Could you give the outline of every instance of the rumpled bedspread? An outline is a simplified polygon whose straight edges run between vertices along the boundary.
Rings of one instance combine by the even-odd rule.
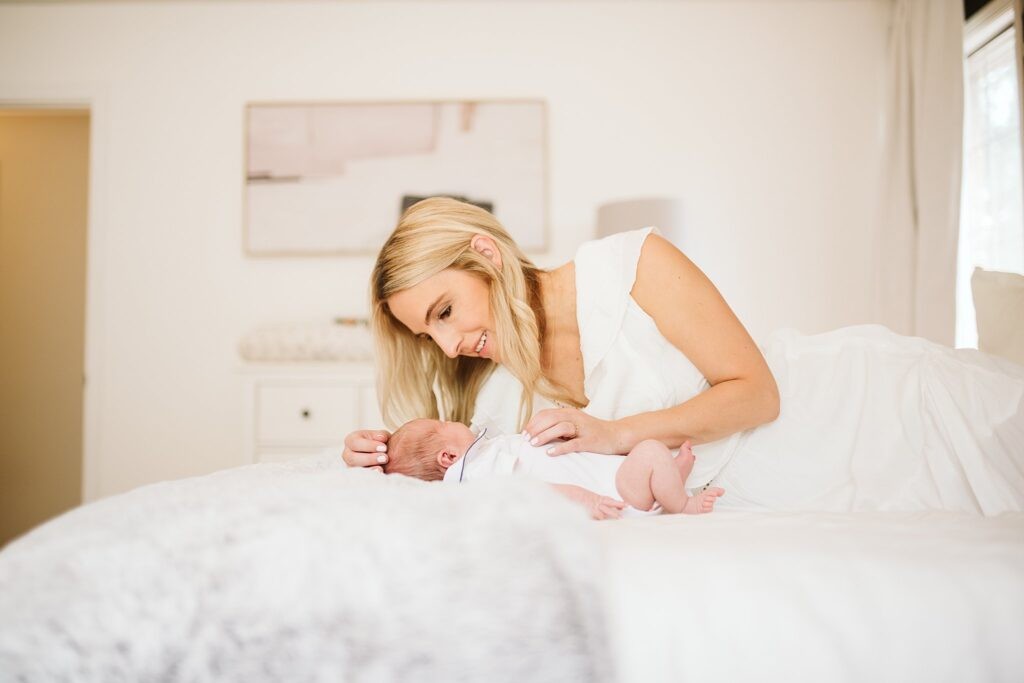
[[[338,457],[323,455],[291,463],[246,466],[201,477],[151,485],[78,508],[32,531],[0,552],[0,680],[27,681],[538,681],[604,681],[613,679],[603,629],[599,544],[585,514],[537,482],[509,479],[446,485],[345,468]]]

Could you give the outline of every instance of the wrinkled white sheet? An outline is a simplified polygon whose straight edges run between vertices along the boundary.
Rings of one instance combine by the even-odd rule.
[[[1024,513],[1010,513],[991,518],[948,512],[892,513],[781,513],[719,511],[705,516],[667,516],[602,523],[598,528],[607,558],[607,589],[610,642],[617,659],[621,681],[651,683],[687,681],[899,681],[1007,681],[1024,681]]]
[[[100,683],[115,681],[346,681],[350,683],[392,681],[609,681],[600,599],[600,560],[593,527],[583,512],[540,483],[514,479],[473,482],[457,487],[346,469],[335,456],[279,465],[258,465],[145,487],[71,511],[17,540],[0,552],[0,681]]]

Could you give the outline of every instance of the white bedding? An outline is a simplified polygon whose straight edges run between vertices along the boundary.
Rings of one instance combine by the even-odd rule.
[[[609,637],[619,665],[620,681],[651,683],[674,681],[901,681],[1024,681],[1024,513],[1009,513],[990,518],[947,512],[895,513],[779,513],[720,511],[701,517],[678,516],[623,520],[598,526],[606,557]]]
[[[344,469],[336,456],[283,465],[259,465],[143,488],[72,511],[0,551],[0,680],[49,681],[554,681],[729,681],[1024,681],[1024,513],[987,517],[957,513],[778,513],[719,511],[707,516],[665,516],[596,523],[538,482],[509,478],[449,486]]]
[[[601,615],[598,544],[586,515],[540,483],[521,480],[471,482],[457,488],[345,468],[337,454],[330,458],[278,465],[257,465],[142,488],[74,510],[15,541],[0,552],[0,681],[103,683],[118,681],[345,681],[354,683],[392,681],[610,681]]]

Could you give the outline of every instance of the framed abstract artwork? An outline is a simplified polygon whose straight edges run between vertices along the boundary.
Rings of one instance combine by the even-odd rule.
[[[319,255],[376,253],[395,226],[402,211],[421,197],[453,196],[491,210],[525,251],[542,252],[548,248],[547,193],[547,106],[540,100],[350,103],[249,103],[246,108],[244,220],[244,249],[250,255]]]

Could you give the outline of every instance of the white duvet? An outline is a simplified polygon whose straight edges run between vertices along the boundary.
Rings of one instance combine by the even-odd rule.
[[[151,486],[80,508],[37,529],[0,551],[0,681],[613,681],[647,683],[675,681],[1024,681],[1024,513],[989,516],[949,512],[794,513],[718,511],[706,516],[667,516],[596,523],[540,483],[513,477],[448,486],[345,469],[336,456],[283,465],[260,465]]]
[[[539,483],[520,480],[470,482],[458,488],[346,469],[337,456],[284,465],[259,465],[145,487],[74,510],[13,542],[0,553],[0,681],[246,681],[510,681],[607,681],[611,676],[602,628],[599,545],[586,515]]]
[[[719,511],[707,516],[671,516],[626,520],[598,526],[606,557],[609,637],[623,681],[650,683],[689,681],[770,682],[821,681],[1018,683],[1024,680],[1024,513],[1009,513],[992,518],[949,512],[892,513],[753,513]]]

